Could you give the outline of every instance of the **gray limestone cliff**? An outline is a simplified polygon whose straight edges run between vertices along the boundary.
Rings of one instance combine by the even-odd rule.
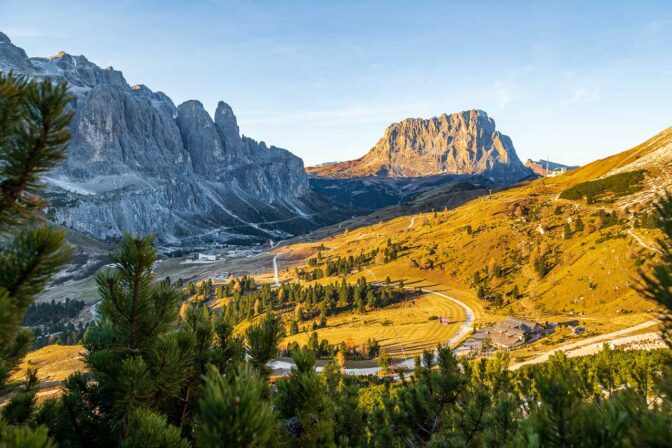
[[[72,135],[66,163],[44,176],[48,187],[45,194],[52,203],[45,213],[55,222],[100,239],[114,239],[128,231],[141,234],[154,232],[162,245],[193,245],[233,242],[251,242],[291,236],[334,221],[340,216],[331,203],[312,192],[301,159],[287,151],[240,135],[236,118],[230,106],[220,101],[213,119],[198,101],[190,100],[176,107],[168,96],[142,85],[129,86],[121,72],[110,67],[103,69],[82,57],[61,52],[49,58],[30,58],[5,35],[0,32],[0,72],[12,72],[36,79],[66,80],[76,98],[72,104],[75,114],[71,127]]]

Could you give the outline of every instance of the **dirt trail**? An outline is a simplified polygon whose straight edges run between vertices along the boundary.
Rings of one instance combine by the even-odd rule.
[[[656,248],[652,246],[647,245],[643,240],[643,239],[636,234],[634,233],[632,229],[629,229],[627,233],[635,239],[635,240],[638,244],[644,248],[655,252],[662,255],[662,254],[659,249]]]
[[[605,334],[596,336],[562,346],[544,353],[532,359],[511,365],[509,369],[515,370],[525,365],[546,362],[552,354],[562,351],[567,353],[575,350],[580,349],[592,344],[611,341],[620,337],[658,324],[660,321],[653,319],[631,327]]]

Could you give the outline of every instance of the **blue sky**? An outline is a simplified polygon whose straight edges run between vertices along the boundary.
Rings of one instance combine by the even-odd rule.
[[[292,150],[309,164],[360,157],[374,145],[388,124],[409,117],[427,117],[474,108],[482,109],[495,119],[498,129],[512,138],[520,158],[548,158],[558,162],[583,164],[633,146],[672,124],[672,3],[668,1],[458,1],[237,1],[64,1],[0,0],[0,29],[32,56],[47,56],[61,50],[84,55],[97,64],[122,70],[129,83],[142,83],[168,94],[177,104],[188,99],[200,99],[211,113],[220,99],[232,104],[243,134]]]

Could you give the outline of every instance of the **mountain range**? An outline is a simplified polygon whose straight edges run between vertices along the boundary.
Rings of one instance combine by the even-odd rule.
[[[74,113],[66,163],[44,176],[47,187],[44,195],[51,202],[45,212],[50,221],[96,239],[114,241],[127,231],[138,234],[155,233],[161,247],[198,247],[222,244],[250,244],[292,237],[382,207],[404,203],[438,186],[447,185],[456,194],[484,187],[507,185],[534,176],[520,161],[510,138],[496,130],[494,120],[480,109],[425,119],[408,119],[392,124],[368,154],[355,161],[326,164],[305,170],[301,159],[286,150],[241,135],[234,112],[230,106],[221,100],[212,118],[200,102],[192,99],[176,106],[167,95],[140,84],[130,86],[120,71],[100,67],[83,57],[60,52],[48,58],[30,57],[0,32],[0,72],[11,72],[34,79],[64,80],[75,97],[72,106]]]
[[[5,35],[0,32],[0,71],[10,72],[36,79],[47,78],[66,81],[75,97],[73,102],[74,116],[71,126],[72,137],[65,164],[45,176],[47,186],[46,195],[51,204],[46,212],[53,222],[99,239],[116,239],[126,231],[142,234],[153,232],[162,245],[189,246],[218,243],[247,243],[295,235],[335,221],[345,216],[345,210],[311,191],[301,159],[287,151],[241,135],[232,108],[224,102],[219,103],[213,119],[199,101],[191,100],[177,106],[163,92],[154,92],[144,85],[129,86],[121,73],[111,67],[102,69],[82,56],[75,56],[62,52],[48,58],[30,58]]]

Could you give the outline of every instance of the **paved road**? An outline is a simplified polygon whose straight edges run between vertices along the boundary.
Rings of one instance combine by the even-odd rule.
[[[458,330],[458,332],[445,344],[450,347],[451,347],[461,340],[461,339],[472,331],[473,325],[475,318],[475,314],[472,308],[460,300],[442,293],[427,289],[421,289],[423,292],[436,295],[451,301],[457,304],[465,310],[466,318]],[[412,369],[415,367],[413,359],[408,359],[398,364],[398,366],[408,369]]]
[[[276,286],[279,287],[280,285],[278,271],[278,267],[277,258],[281,255],[286,253],[289,251],[285,251],[275,255],[273,258],[274,280]]]
[[[475,318],[475,314],[472,308],[463,302],[453,297],[431,290],[426,289],[422,289],[422,291],[427,293],[434,294],[454,302],[455,303],[462,307],[465,311],[466,316],[465,320],[460,327],[456,335],[447,342],[447,346],[452,346],[457,343],[460,339],[468,334],[472,331],[473,325]]]

